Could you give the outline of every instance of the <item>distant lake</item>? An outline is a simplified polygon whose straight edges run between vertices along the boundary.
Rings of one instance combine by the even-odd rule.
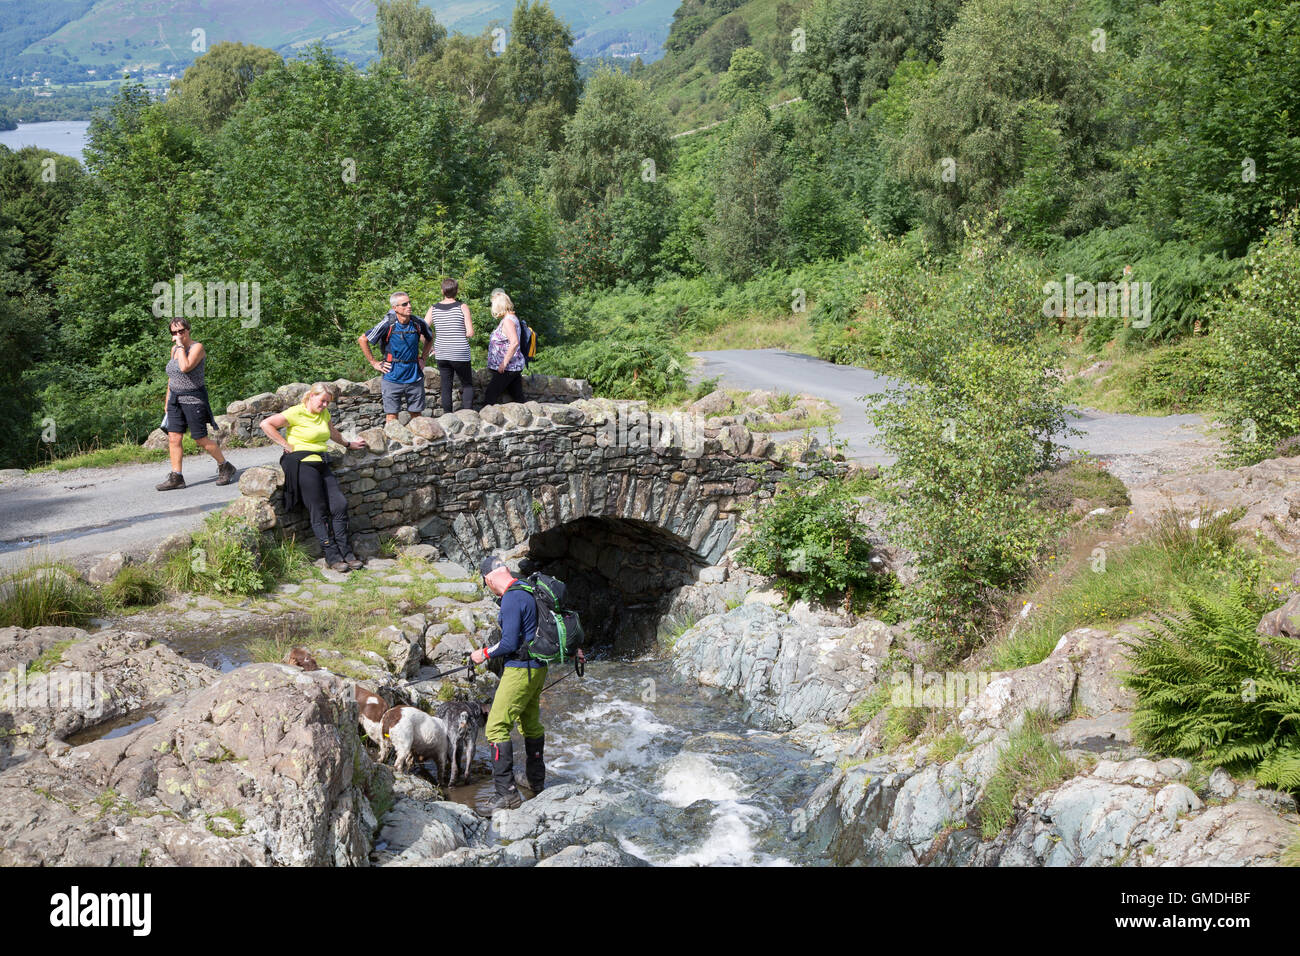
[[[51,121],[30,124],[20,123],[16,130],[0,131],[0,143],[15,151],[27,146],[33,146],[72,156],[84,163],[82,151],[86,143],[89,121]]]

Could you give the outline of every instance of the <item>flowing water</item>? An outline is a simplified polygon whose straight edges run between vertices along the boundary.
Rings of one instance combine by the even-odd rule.
[[[734,697],[677,678],[667,659],[606,660],[589,660],[583,678],[567,668],[553,667],[547,682],[569,675],[542,693],[541,717],[546,730],[547,786],[571,783],[606,783],[630,795],[599,812],[598,822],[615,835],[625,851],[659,865],[819,865],[828,862],[810,847],[796,824],[796,811],[831,769],[778,733],[754,729],[740,720],[741,706]],[[166,639],[183,656],[227,672],[250,661],[247,643],[265,632],[245,628],[201,629]],[[485,812],[495,796],[490,771],[490,748],[481,736],[469,784],[450,789],[449,799]],[[520,776],[523,770],[523,745],[515,730],[515,758]],[[422,769],[430,776],[435,768],[431,762]]]
[[[740,709],[733,698],[678,680],[665,660],[610,661],[589,662],[583,679],[572,675],[542,695],[542,721],[546,728],[547,783],[610,782],[630,792],[630,799],[602,814],[600,822],[615,833],[623,850],[660,865],[808,865],[822,862],[792,824],[794,812],[831,769],[775,733],[754,730],[739,720]],[[494,797],[487,761],[489,747],[480,745],[472,784],[451,790],[451,799],[483,810]],[[522,745],[516,741],[516,763],[522,769]],[[561,676],[557,667],[550,679]]]

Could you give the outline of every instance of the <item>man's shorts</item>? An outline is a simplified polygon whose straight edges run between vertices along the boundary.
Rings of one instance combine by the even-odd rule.
[[[196,399],[182,401],[173,395],[167,405],[165,431],[183,433],[188,430],[193,439],[197,440],[207,437],[207,423],[211,415],[209,407],[200,400]]]
[[[405,401],[406,411],[416,415],[425,409],[425,389],[423,377],[415,382],[408,384],[393,383],[386,380],[381,380],[381,391],[384,414],[398,414],[402,409],[401,404]]]

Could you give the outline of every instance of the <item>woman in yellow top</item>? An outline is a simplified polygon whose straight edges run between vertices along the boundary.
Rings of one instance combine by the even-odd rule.
[[[335,399],[335,389],[327,383],[316,383],[306,393],[301,403],[262,421],[261,427],[271,440],[287,450],[280,461],[285,477],[284,495],[286,508],[292,510],[300,500],[307,506],[313,531],[321,545],[327,566],[333,570],[345,573],[363,566],[348,543],[347,520],[347,501],[323,454],[330,439],[354,449],[367,447],[363,441],[346,441],[333,424],[327,404]],[[281,428],[287,429],[284,437],[280,433]]]

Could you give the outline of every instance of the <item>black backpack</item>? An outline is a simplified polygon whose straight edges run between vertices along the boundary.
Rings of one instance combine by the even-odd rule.
[[[577,612],[564,607],[566,589],[564,583],[546,574],[536,573],[513,583],[508,590],[522,590],[532,594],[536,603],[536,629],[533,639],[521,648],[532,658],[549,664],[561,663],[573,656],[583,643],[584,634]]]

